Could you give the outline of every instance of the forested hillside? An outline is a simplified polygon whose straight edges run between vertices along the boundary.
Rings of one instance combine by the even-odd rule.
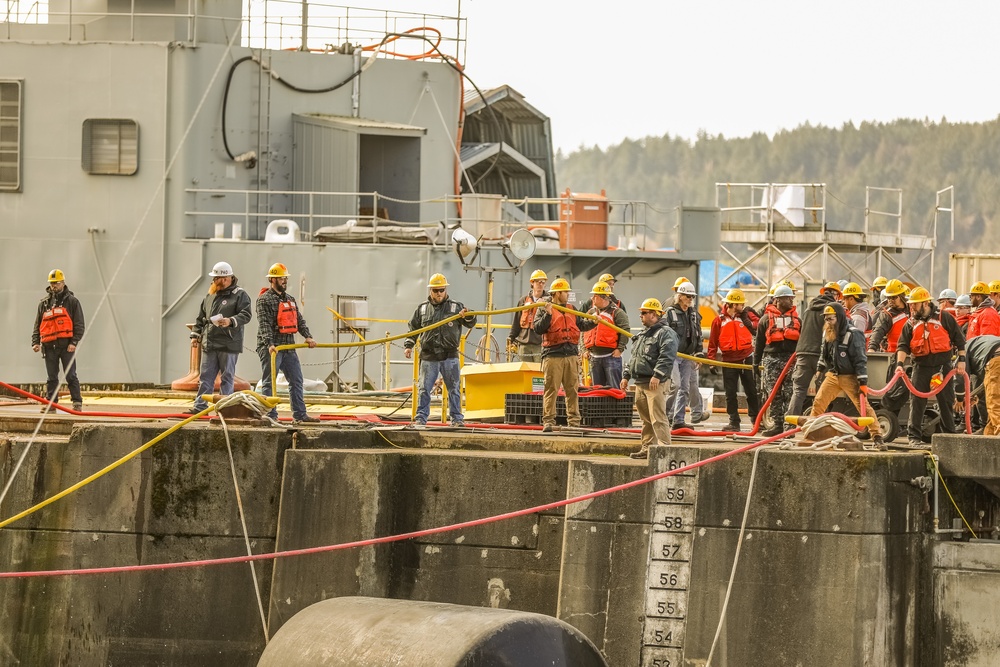
[[[1000,193],[1000,118],[991,122],[971,124],[904,120],[886,123],[847,124],[838,129],[805,125],[769,138],[764,134],[732,139],[701,134],[694,142],[668,136],[629,140],[605,150],[584,147],[570,154],[557,156],[558,189],[591,192],[605,188],[610,198],[644,200],[668,209],[681,201],[690,205],[715,205],[715,182],[824,182],[828,187],[827,221],[830,228],[858,229],[862,222],[866,186],[903,188],[904,229],[910,233],[927,233],[932,223],[935,191],[954,184],[957,204],[955,242],[949,241],[950,229],[938,229],[937,271],[946,270],[948,251],[1000,252],[1000,242],[994,243]]]

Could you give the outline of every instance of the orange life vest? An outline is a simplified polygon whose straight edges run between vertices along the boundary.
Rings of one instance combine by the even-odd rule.
[[[886,339],[888,353],[894,353],[897,349],[898,339],[909,316],[907,312],[905,311],[892,317],[892,326]]]
[[[579,344],[580,335],[580,331],[577,325],[576,316],[559,311],[553,309],[550,326],[547,332],[543,334],[543,339],[542,343],[544,347],[552,347],[566,343]]]
[[[519,322],[521,329],[531,329],[535,315],[538,309],[536,308],[532,308],[521,311],[520,316],[520,322]],[[523,305],[527,305],[535,303],[537,300],[530,294],[526,297]]]
[[[586,348],[598,347],[605,348],[617,348],[618,344],[618,332],[603,324],[603,322],[599,322],[596,328],[590,330],[584,333],[584,344]],[[602,311],[596,315],[601,320],[614,324],[614,313],[618,310],[615,307],[610,313]]]
[[[751,332],[739,318],[731,318],[727,316],[721,316],[720,323],[719,349],[724,353],[749,353],[753,348],[753,337]]]
[[[910,345],[910,352],[915,357],[921,357],[944,352],[951,352],[952,346],[950,335],[939,319],[933,318],[924,321],[919,319],[913,327]]]
[[[65,307],[57,306],[43,312],[42,318],[39,327],[40,339],[42,343],[49,343],[61,338],[72,338],[73,334],[73,323],[68,311]]]
[[[282,334],[294,334],[298,332],[297,324],[298,314],[297,307],[294,301],[281,301],[278,308],[277,319],[278,331]]]
[[[765,309],[765,314],[770,316],[766,336],[766,344],[771,344],[784,341],[796,341],[800,338],[801,322],[794,306],[783,315],[774,305],[768,305]]]

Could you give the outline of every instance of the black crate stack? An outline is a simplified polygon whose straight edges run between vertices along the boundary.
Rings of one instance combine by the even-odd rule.
[[[625,398],[619,399],[607,396],[588,396],[581,393],[579,400],[582,426],[590,428],[630,427],[632,423],[634,400],[634,394],[627,392]],[[507,393],[505,397],[505,422],[511,424],[541,424],[543,396],[539,394],[517,394]],[[567,425],[565,397],[559,394],[556,404],[556,424]]]

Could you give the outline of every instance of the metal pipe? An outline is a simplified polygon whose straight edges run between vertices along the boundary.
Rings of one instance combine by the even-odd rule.
[[[360,76],[355,76],[353,80],[352,91],[352,116],[356,118],[360,116]],[[354,72],[359,72],[361,68],[361,49],[357,47],[354,51]]]

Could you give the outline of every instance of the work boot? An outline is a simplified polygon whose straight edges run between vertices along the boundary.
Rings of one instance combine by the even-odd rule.
[[[692,422],[696,424],[704,422],[711,418],[711,414],[706,412],[707,413],[703,413],[697,418],[692,417]]]
[[[887,451],[888,447],[885,443],[881,435],[873,435],[872,438],[872,445],[875,450],[880,451]]]
[[[925,448],[926,446],[920,438],[910,436],[908,439],[908,445],[911,447],[921,448]]]
[[[694,425],[681,422],[676,422],[672,425],[671,430],[686,429],[695,429]]]
[[[635,459],[648,459],[648,447],[644,445],[638,451],[629,454],[630,458]]]
[[[44,404],[40,410],[40,413],[44,414],[48,413],[52,413],[57,412],[53,404]]]
[[[82,412],[83,410],[83,406],[82,402],[74,402],[72,405],[74,411],[78,412]]]
[[[552,424],[545,424],[542,429],[542,432],[548,433],[549,432],[553,432],[554,430],[554,425]]]
[[[766,437],[772,437],[781,434],[783,431],[783,424],[778,423],[773,426],[765,430],[760,434]]]
[[[464,420],[452,420],[450,424],[450,426],[460,428],[464,428],[466,425]]]
[[[725,430],[735,432],[740,432],[741,426],[739,421],[734,421],[730,420]]]
[[[304,415],[303,417],[293,420],[293,424],[316,423],[320,423],[320,419],[313,417],[309,415]]]

